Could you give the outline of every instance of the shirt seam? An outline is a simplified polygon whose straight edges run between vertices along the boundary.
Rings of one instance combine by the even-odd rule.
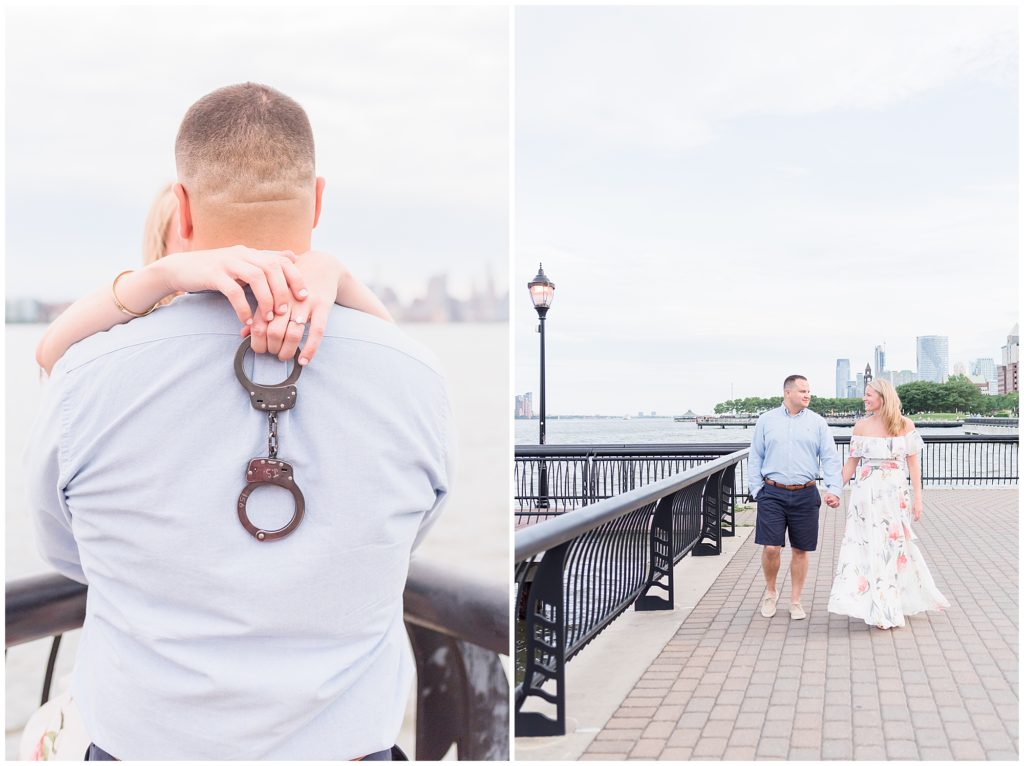
[[[230,334],[222,332],[203,331],[174,334],[135,342],[104,351],[72,367],[68,367],[65,371],[69,373],[82,368],[104,357],[121,351],[162,341],[174,339],[200,336],[235,337]],[[433,366],[413,355],[394,346],[372,340],[332,334],[327,334],[323,336],[337,339],[368,344],[391,350],[415,362],[428,370],[437,377],[443,379],[442,373]]]

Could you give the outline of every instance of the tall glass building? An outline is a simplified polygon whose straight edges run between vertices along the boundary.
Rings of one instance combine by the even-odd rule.
[[[883,378],[886,371],[885,362],[885,355],[884,346],[878,345],[874,349],[874,358],[873,373],[875,378]]]
[[[998,393],[998,381],[997,366],[993,358],[980,358],[974,360],[971,365],[971,374],[975,376],[980,376],[990,383],[988,393],[993,395]]]
[[[848,383],[850,379],[850,359],[837,359],[836,364],[836,398],[847,398],[847,393]]]
[[[917,368],[918,380],[942,383],[947,380],[949,371],[948,336],[917,336]]]

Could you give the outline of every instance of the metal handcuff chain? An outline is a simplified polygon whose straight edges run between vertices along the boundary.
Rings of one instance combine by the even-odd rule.
[[[294,408],[297,398],[297,389],[295,385],[302,371],[298,361],[301,349],[296,350],[293,369],[287,379],[280,383],[272,385],[255,383],[246,376],[243,367],[244,354],[251,348],[251,338],[246,336],[236,353],[234,363],[236,377],[249,395],[252,408],[268,415],[268,456],[264,458],[256,457],[249,461],[246,472],[246,484],[238,498],[237,511],[240,524],[259,542],[269,542],[287,537],[298,527],[304,516],[304,497],[295,480],[293,466],[278,458],[278,412]],[[291,520],[283,526],[274,530],[262,529],[251,522],[246,510],[247,501],[253,491],[264,485],[279,486],[291,492],[295,504]]]

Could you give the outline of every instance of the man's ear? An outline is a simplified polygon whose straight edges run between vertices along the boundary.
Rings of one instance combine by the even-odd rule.
[[[173,190],[178,202],[179,222],[179,236],[185,241],[190,240],[193,234],[193,225],[191,215],[190,202],[187,191],[181,183],[174,183]]]
[[[316,228],[322,209],[322,197],[325,185],[325,178],[317,176],[316,178],[315,199],[315,210],[314,215],[313,228]]]

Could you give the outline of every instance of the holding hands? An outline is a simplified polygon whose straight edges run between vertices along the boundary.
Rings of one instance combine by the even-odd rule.
[[[252,335],[252,348],[257,353],[272,353],[284,362],[293,358],[309,323],[309,332],[299,360],[299,365],[306,365],[313,359],[322,340],[331,308],[336,302],[392,321],[390,315],[378,299],[347,270],[338,259],[324,252],[311,250],[299,256],[290,251],[261,251],[239,245],[215,250],[185,252],[169,255],[153,264],[162,273],[167,292],[190,292],[213,289],[225,294],[242,323],[241,336]],[[249,286],[258,302],[255,314],[250,310],[243,288]]]
[[[291,302],[303,300],[308,294],[301,273],[295,265],[296,256],[290,251],[260,251],[240,245],[221,249],[173,253],[158,260],[150,266],[160,278],[165,294],[217,290],[226,296],[242,324],[251,325],[258,318],[267,323],[278,315],[287,315]],[[253,317],[243,289],[244,284],[249,286],[257,300],[257,317]]]
[[[824,501],[828,507],[833,508],[838,508],[840,504],[840,499],[837,495],[830,493],[826,492],[823,497],[824,497]]]
[[[289,266],[299,275],[296,285],[302,285],[295,301],[290,305],[276,303],[277,313],[261,312],[250,325],[242,328],[241,334],[243,338],[251,332],[253,350],[257,353],[271,352],[283,361],[292,359],[309,322],[309,333],[299,361],[300,365],[308,364],[315,354],[322,340],[331,308],[342,293],[346,279],[352,279],[347,270],[339,261],[326,253],[309,250]],[[306,284],[311,285],[311,290],[304,289]],[[390,319],[389,315],[382,318]]]

